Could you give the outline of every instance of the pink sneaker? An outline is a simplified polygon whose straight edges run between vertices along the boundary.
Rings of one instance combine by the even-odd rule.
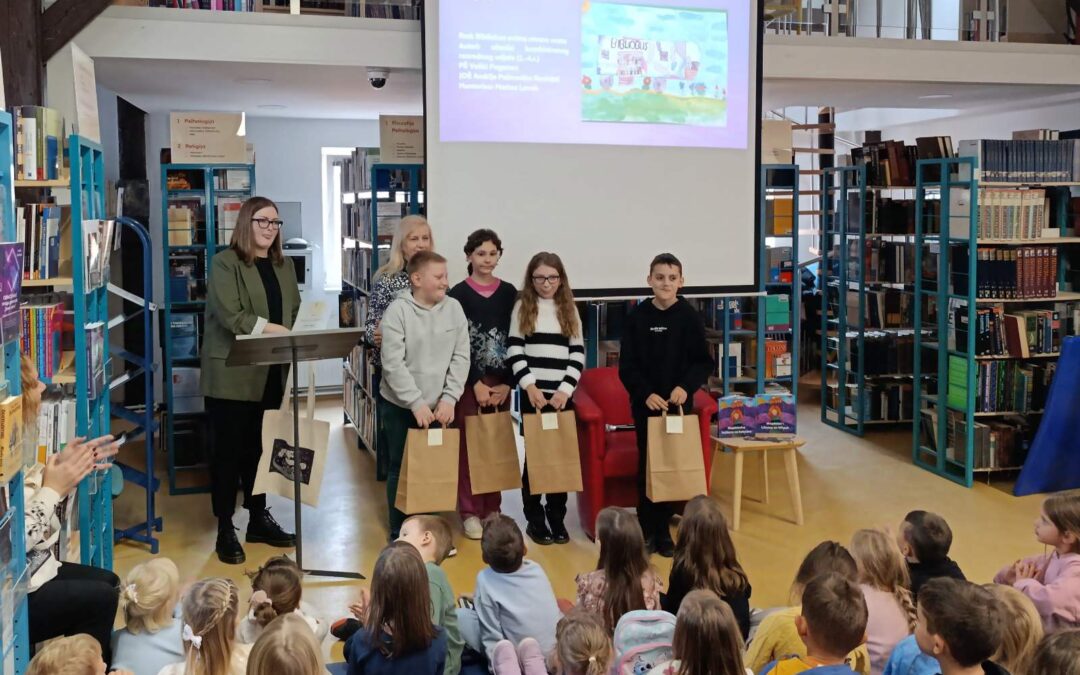
[[[547,675],[547,668],[544,654],[537,640],[533,638],[525,638],[519,644],[517,650],[517,656],[520,661],[523,675]]]
[[[500,640],[493,649],[492,658],[492,668],[494,675],[521,675],[522,671],[520,666],[517,652],[511,642],[507,640]]]

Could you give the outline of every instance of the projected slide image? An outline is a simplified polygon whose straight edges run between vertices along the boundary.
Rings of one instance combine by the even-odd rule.
[[[428,52],[428,82],[436,77],[439,141],[444,142],[487,142],[653,146],[745,149],[751,145],[752,118],[749,113],[757,69],[752,50],[752,3],[739,0],[438,0],[436,13],[438,46]]]
[[[631,4],[586,2],[583,6],[581,41],[582,66],[581,119],[588,122],[647,123],[707,126],[727,125],[728,24],[726,11],[697,11]]]

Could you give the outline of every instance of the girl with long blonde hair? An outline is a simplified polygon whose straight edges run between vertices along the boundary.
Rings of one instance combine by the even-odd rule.
[[[158,675],[245,675],[251,646],[235,641],[239,615],[239,591],[236,583],[224,578],[209,578],[197,582],[190,587],[182,602],[182,638],[186,655],[184,662],[171,665],[161,671]]]
[[[1001,644],[991,660],[1002,666],[1013,675],[1031,675],[1035,654],[1044,635],[1041,619],[1032,601],[1021,592],[1012,587],[996,584],[986,584],[985,587],[998,598],[1000,609],[1005,619]]]
[[[910,583],[906,562],[894,537],[881,530],[871,529],[861,529],[853,535],[850,551],[858,569],[858,581],[865,597],[868,611],[867,634],[867,647],[870,654],[871,674],[878,675],[883,672],[893,648],[902,640],[914,631],[917,620],[914,600],[909,589]]]

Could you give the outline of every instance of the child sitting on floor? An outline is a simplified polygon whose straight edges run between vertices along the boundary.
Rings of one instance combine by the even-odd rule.
[[[662,675],[754,675],[743,664],[741,631],[730,606],[711,590],[694,590],[683,599],[678,613],[672,648],[674,660],[654,667],[652,672]]]
[[[914,631],[916,618],[914,601],[908,587],[909,583],[907,566],[894,538],[880,530],[864,529],[856,531],[853,536],[850,550],[856,562],[858,573],[858,582],[865,598],[868,610],[867,645],[871,661],[871,674],[881,675],[893,649],[902,640]]]
[[[577,576],[577,607],[600,615],[611,633],[624,613],[637,609],[660,610],[660,593],[664,584],[650,564],[646,552],[642,530],[637,518],[625,509],[609,506],[601,510],[597,517],[596,532],[600,548],[599,559],[595,570]]]
[[[238,630],[238,641],[245,644],[253,644],[267,625],[279,616],[294,613],[305,621],[320,644],[328,633],[329,627],[326,622],[315,615],[313,609],[302,602],[302,572],[293,560],[285,556],[275,556],[269,560],[251,576],[253,594],[250,601],[250,609]]]
[[[128,574],[120,594],[120,608],[125,627],[114,631],[112,641],[113,664],[117,669],[133,671],[138,675],[155,675],[167,665],[183,660],[182,621],[174,615],[179,602],[180,585],[178,568],[169,558],[159,557],[135,566]]]
[[[1035,523],[1036,538],[1040,543],[1053,549],[1050,553],[1024,559],[1002,569],[994,578],[995,583],[1014,586],[1032,600],[1042,619],[1044,629],[1047,633],[1080,628],[1080,490],[1051,495],[1043,502],[1042,511]]]
[[[789,675],[812,670],[819,675],[852,675],[853,671],[847,663],[847,655],[864,642],[868,614],[865,598],[860,588],[848,578],[834,573],[826,573],[812,579],[803,591],[801,615],[795,619],[799,635],[806,647],[806,656],[795,656],[774,662],[766,666],[760,675]]]
[[[186,593],[182,602],[182,638],[185,650],[185,662],[166,666],[158,675],[245,675],[251,645],[237,643],[235,638],[239,615],[239,589],[232,580],[221,578],[210,578],[194,583]]]
[[[1003,618],[996,599],[990,591],[973,583],[947,578],[939,578],[926,582],[918,597],[918,625],[914,634],[922,652],[933,657],[939,662],[941,675],[1008,675],[1008,671],[989,660],[1001,643],[1003,631]]]
[[[321,647],[304,618],[295,613],[288,613],[280,616],[267,624],[251,650],[247,666],[247,675],[323,675],[327,672],[322,658]]]
[[[550,582],[542,567],[536,562],[526,559],[527,549],[521,532],[514,520],[497,512],[485,519],[481,541],[482,561],[489,566],[478,573],[473,601],[474,608],[458,608],[458,625],[466,644],[486,655],[490,662],[494,662],[494,648],[503,639],[516,645],[529,636],[537,641],[543,654],[549,653],[555,646],[555,628],[561,614]]]
[[[919,510],[908,512],[898,531],[898,545],[907,562],[911,585],[912,596],[917,597],[923,583],[933,578],[946,577],[965,580],[965,576],[958,565],[948,555],[952,541],[952,532],[944,518],[937,514]]]
[[[33,657],[24,675],[105,675],[107,667],[102,657],[101,647],[97,640],[86,634],[80,634],[72,636],[63,637],[50,641]],[[132,675],[127,671],[113,670],[112,675]]]

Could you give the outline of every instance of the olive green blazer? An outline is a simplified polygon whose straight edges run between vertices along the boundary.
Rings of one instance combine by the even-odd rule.
[[[269,320],[267,298],[259,272],[254,265],[242,262],[234,250],[228,249],[213,256],[209,277],[201,360],[201,391],[204,396],[241,401],[261,401],[269,371],[269,366],[228,367],[225,363],[236,335],[258,334]],[[294,266],[287,258],[282,264],[274,266],[282,297],[282,315],[285,327],[291,329],[298,313],[301,300]],[[287,369],[282,369],[283,385]]]

